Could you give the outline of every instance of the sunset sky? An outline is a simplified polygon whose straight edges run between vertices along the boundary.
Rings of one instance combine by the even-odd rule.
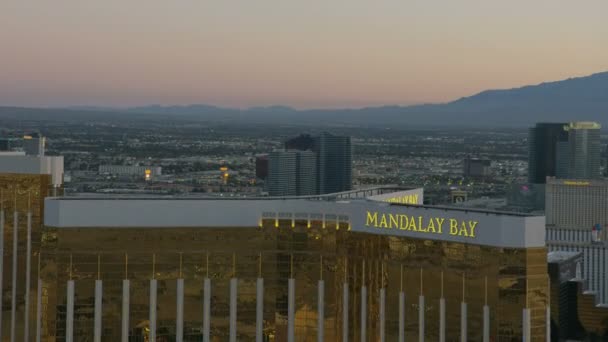
[[[585,75],[608,70],[608,0],[521,0],[499,1],[477,0],[253,0],[241,1],[211,0],[50,0],[44,1],[0,0],[0,105],[37,106],[67,106],[71,105],[126,106],[152,104],[207,104],[238,107],[281,104],[300,108],[323,107],[354,107],[389,104],[407,104],[448,101],[490,88],[506,88]]]

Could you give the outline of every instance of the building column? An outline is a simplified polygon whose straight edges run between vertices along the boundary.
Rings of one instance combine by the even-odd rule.
[[[488,304],[488,298],[487,275],[485,278],[485,304],[483,308],[483,342],[490,342],[490,310]]]
[[[367,340],[367,288],[364,284],[361,288],[361,323],[360,330],[361,338],[361,342],[366,342]]]
[[[29,210],[27,215],[26,250],[26,275],[25,284],[24,307],[24,341],[29,342],[29,325],[30,321],[29,317],[30,311],[30,297],[31,275],[31,263],[32,243],[31,239],[32,227],[32,214]]]
[[[102,305],[103,285],[102,280],[99,279],[95,281],[95,295],[94,318],[94,342],[101,342],[102,330]]]
[[[465,301],[466,290],[465,285],[465,273],[463,273],[462,278],[462,291],[461,314],[461,334],[460,338],[461,342],[466,342],[468,334],[467,329],[468,309],[467,305]]]
[[[263,320],[264,308],[263,310],[264,304],[264,278],[258,277],[256,283],[256,342],[263,342]]]
[[[75,287],[74,280],[68,280],[67,285],[66,311],[66,337],[65,342],[74,342],[73,336],[74,320],[74,305]]]
[[[178,278],[176,285],[176,342],[183,342],[184,330],[184,278]]]
[[[551,316],[550,307],[551,306],[547,305],[546,310],[546,340],[547,342],[551,342]]]
[[[349,326],[349,286],[347,282],[344,282],[343,287],[343,291],[342,314],[342,342],[348,342]]]
[[[445,342],[446,324],[446,310],[444,294],[444,273],[442,270],[441,275],[441,295],[439,303],[439,320],[440,318],[439,327],[439,341],[441,342]]]
[[[380,333],[379,331],[380,338],[380,342],[384,342],[386,341],[385,332],[385,307],[386,293],[386,289],[381,287],[380,291],[379,306],[379,321],[380,319],[379,325]]]
[[[295,342],[295,278],[289,278],[288,281],[288,334],[287,339],[288,337],[288,342]]]
[[[13,219],[13,247],[12,270],[12,285],[11,308],[11,321],[10,342],[16,342],[16,308],[17,286],[17,276],[18,254],[18,214],[17,210],[15,209]],[[15,208],[16,208],[17,204],[15,199]]]
[[[319,279],[318,284],[318,311],[317,342],[324,342],[324,323],[325,319],[324,312],[324,281]]]
[[[360,336],[361,342],[367,342],[367,288],[365,285],[365,259],[362,264],[361,287],[360,294],[361,298],[360,311]]]
[[[229,325],[229,342],[237,342],[237,303],[238,279],[234,277],[230,279],[230,302]]]
[[[4,303],[3,302],[3,290],[4,290],[3,286],[4,264],[4,234],[5,214],[2,208],[0,211],[0,254],[2,257],[0,261],[0,303]],[[0,304],[0,340],[2,336],[2,328],[3,316],[2,318],[3,311]],[[0,205],[3,205],[3,197],[0,201]]]
[[[424,342],[425,340],[425,297],[422,295],[420,295],[419,298],[418,312],[419,320],[419,342]]]
[[[547,297],[546,314],[546,341],[549,342],[551,341],[551,313],[550,309],[551,305],[551,281],[550,277],[548,277],[547,282],[547,287],[548,293]],[[605,231],[604,234],[606,234]]]
[[[446,334],[445,336],[446,330],[445,332],[446,326],[446,307],[445,298],[441,297],[439,301],[439,320],[440,318],[439,326],[439,341],[441,342],[445,342]]]
[[[461,342],[466,342],[467,340],[467,316],[468,312],[467,303],[463,302],[461,304]]]
[[[262,277],[262,254],[260,251],[258,262],[258,277],[256,281],[256,342],[264,342],[264,293],[264,280]],[[310,228],[310,226],[307,227]]]
[[[122,284],[122,313],[121,338],[121,342],[128,342],[129,337],[130,301],[130,280],[126,279],[123,279]]]
[[[150,279],[149,290],[150,290],[149,297],[149,341],[156,341],[156,333],[157,301],[157,279]]]
[[[367,342],[367,288],[365,285],[365,259],[363,263],[361,275],[361,342]]]
[[[405,342],[405,294],[402,290],[399,294],[399,332],[398,334],[399,338],[399,342]]]
[[[461,342],[467,342],[468,335],[467,328],[468,311],[467,304],[465,301],[466,290],[465,283],[466,276],[463,272],[462,279],[462,291],[461,314]]]
[[[405,342],[405,294],[404,290],[403,271],[403,265],[400,265],[400,282],[399,303],[398,301],[399,309],[399,317],[398,330],[399,328],[398,335],[398,342]]]
[[[38,264],[39,264],[38,269],[37,289],[36,324],[36,331],[35,342],[41,342],[41,338],[42,310],[42,280],[40,274],[40,254],[37,256],[39,257]]]
[[[525,342],[531,342],[530,325],[530,311],[528,308],[524,308],[522,314],[522,320],[523,318],[522,327],[522,341]]]
[[[210,309],[211,287],[210,278],[205,277],[203,283],[204,287],[203,298],[203,342],[210,342]]]
[[[488,305],[484,305],[483,310],[483,342],[490,342],[490,336],[489,338],[490,332],[490,310]]]
[[[425,298],[423,294],[423,271],[421,267],[420,272],[420,291],[418,308],[419,324],[419,342],[424,342],[425,340]]]

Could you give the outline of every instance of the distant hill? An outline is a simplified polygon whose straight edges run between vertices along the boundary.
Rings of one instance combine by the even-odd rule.
[[[455,117],[499,123],[526,124],[542,121],[599,121],[608,127],[608,72],[604,72],[585,77],[573,78],[561,81],[544,83],[537,85],[504,90],[490,90],[482,92],[473,96],[462,98],[444,105],[438,105],[421,108],[423,112],[442,114],[441,117],[447,120],[448,113],[452,119]],[[408,111],[417,110],[410,107]]]
[[[184,106],[164,106],[156,105],[122,109],[91,107],[46,110],[38,109],[0,107],[0,118],[8,116],[56,119],[94,117],[100,119],[105,117],[124,118],[134,114],[141,116],[147,114],[159,117],[222,122],[293,124],[313,125],[368,126],[390,127],[395,126],[468,126],[472,127],[493,126],[529,126],[536,122],[547,121],[598,121],[608,128],[608,71],[588,76],[504,90],[487,90],[475,95],[444,104],[432,104],[412,106],[389,106],[354,109],[320,110],[298,110],[283,106],[257,107],[244,110],[231,108],[224,108],[201,104]]]
[[[171,107],[162,107],[158,106],[133,108],[129,111],[154,113],[199,115],[206,117],[218,115],[237,117],[242,120],[263,121],[289,121],[301,123],[313,123],[324,122],[330,124],[359,125],[423,125],[520,126],[527,126],[540,121],[598,121],[608,128],[608,71],[588,76],[505,90],[488,90],[475,95],[444,104],[430,104],[404,107],[400,106],[390,106],[354,109],[324,110],[297,110],[287,107],[276,106],[239,110],[199,105]]]

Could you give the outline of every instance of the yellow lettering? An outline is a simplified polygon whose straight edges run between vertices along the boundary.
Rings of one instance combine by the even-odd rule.
[[[470,236],[471,238],[475,238],[475,229],[478,223],[478,221],[469,221]]]
[[[400,223],[400,227],[399,225],[400,230],[407,230],[408,228],[408,219],[407,215],[399,215]]]
[[[431,232],[435,233],[436,231],[434,221],[431,217],[429,220],[429,222],[427,227],[427,231],[430,233]]]
[[[376,212],[372,213],[368,211],[367,213],[366,226],[372,226],[376,227],[378,218],[377,220],[378,213]]]
[[[468,237],[467,226],[465,221],[462,221],[461,223],[461,227],[458,234],[459,236],[463,236],[463,235]]]
[[[472,238],[476,238],[476,229],[478,225],[479,221],[470,221],[460,220],[453,218],[432,217],[418,216],[410,216],[403,214],[382,213],[366,211],[366,226],[372,226],[377,228],[381,228],[405,230],[428,233],[443,234],[444,230],[444,223],[446,226],[445,232],[453,236],[462,236]],[[416,201],[414,194],[409,196],[400,198],[404,201]],[[447,231],[447,221],[449,222],[449,231]]]
[[[405,195],[400,197],[396,197],[388,198],[384,201],[391,203],[410,204],[418,204],[418,200],[419,198],[418,194],[412,194],[408,195]]]
[[[563,183],[564,185],[581,186],[587,186],[591,184],[589,182],[579,181],[564,181]]]
[[[437,223],[438,227],[438,232],[436,233],[441,234],[442,234],[442,230],[443,224],[445,220],[444,218],[436,218]]]
[[[379,227],[382,228],[387,228],[387,224],[386,215],[384,214],[382,214]]]
[[[389,214],[389,220],[390,220],[389,224],[389,228],[399,228],[398,215]]]
[[[458,233],[458,221],[455,219],[449,219],[450,225],[450,235],[457,235]]]
[[[416,222],[415,217],[411,217],[410,223],[408,229],[409,230],[417,231],[416,224]]]
[[[428,230],[423,229],[422,221],[423,217],[421,216],[419,216],[418,219],[418,228],[420,232],[425,232]]]

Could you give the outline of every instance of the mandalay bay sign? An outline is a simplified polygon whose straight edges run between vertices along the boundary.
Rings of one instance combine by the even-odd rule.
[[[386,213],[374,211],[367,211],[365,226],[374,229],[386,229],[416,232],[430,234],[447,234],[452,236],[456,236],[474,239],[476,236],[476,229],[479,222],[472,220],[466,220],[444,217],[434,217],[418,216],[402,214]]]

